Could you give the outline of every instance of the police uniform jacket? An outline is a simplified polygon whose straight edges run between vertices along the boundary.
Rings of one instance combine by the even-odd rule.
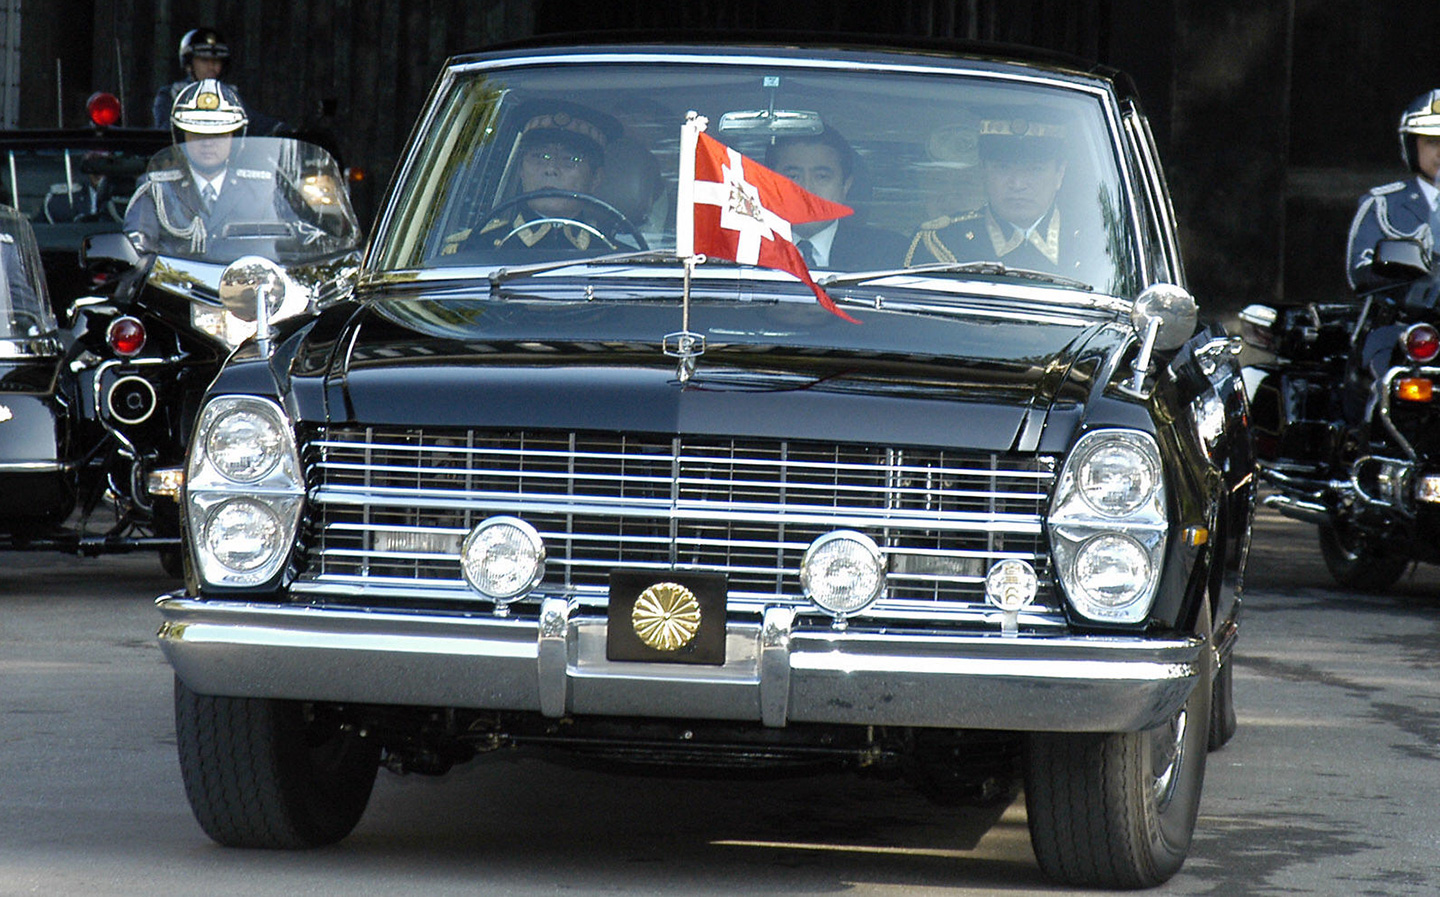
[[[228,240],[223,237],[225,224],[236,222],[297,222],[298,218],[276,191],[273,171],[249,169],[231,166],[213,207],[206,212],[189,168],[152,171],[140,183],[126,211],[124,228],[127,233],[142,235],[140,242],[145,250],[225,261],[247,254],[268,254],[274,251],[274,240]]]
[[[996,261],[1011,267],[1074,275],[1080,261],[1080,232],[1065,223],[1061,208],[1056,207],[1044,216],[1029,235],[993,215],[988,205],[972,211],[937,218],[923,224],[912,239],[904,261],[906,266],[934,263],[962,263],[976,261]]]
[[[1433,247],[1431,227],[1432,211],[1416,177],[1374,188],[1361,198],[1349,231],[1347,259],[1347,278],[1352,289],[1363,291],[1392,282],[1372,272],[1372,264],[1375,246],[1381,239],[1411,239],[1419,241],[1429,249]]]

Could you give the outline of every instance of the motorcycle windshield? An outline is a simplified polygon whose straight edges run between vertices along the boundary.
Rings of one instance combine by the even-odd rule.
[[[358,249],[360,230],[343,177],[332,157],[322,148],[289,138],[194,135],[183,144],[166,148],[152,156],[126,211],[124,229],[138,250],[176,261],[223,265],[245,256],[263,256],[283,265],[304,265]]]
[[[57,327],[48,299],[38,247],[30,223],[15,208],[0,204],[0,268],[3,274],[0,278],[0,357],[45,354],[53,342]]]

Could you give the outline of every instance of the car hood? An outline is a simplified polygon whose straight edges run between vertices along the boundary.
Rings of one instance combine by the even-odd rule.
[[[681,329],[674,306],[573,303],[447,305],[416,300],[369,302],[342,325],[319,323],[297,355],[292,371],[314,388],[296,390],[321,406],[301,407],[304,415],[341,423],[426,427],[591,430],[785,438],[969,447],[979,450],[1062,450],[1107,358],[1128,344],[1128,331],[1103,316],[987,308],[936,315],[868,313],[860,326],[814,314],[814,309],[703,307],[693,313],[692,329],[706,338],[692,375],[682,380],[677,359],[664,353],[665,335]]]

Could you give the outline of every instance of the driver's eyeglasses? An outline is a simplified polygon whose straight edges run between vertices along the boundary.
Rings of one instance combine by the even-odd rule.
[[[555,164],[566,170],[574,170],[589,163],[588,157],[579,154],[545,150],[532,150],[525,153],[524,161],[529,164],[537,166]]]

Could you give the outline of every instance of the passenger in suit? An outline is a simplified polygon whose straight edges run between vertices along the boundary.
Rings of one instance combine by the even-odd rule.
[[[901,235],[854,221],[853,216],[791,226],[795,242],[810,269],[861,271],[898,267],[904,258],[905,240]],[[845,138],[832,128],[815,135],[800,135],[777,138],[766,152],[766,166],[792,180],[811,193],[835,202],[845,203],[855,184],[856,154]]]
[[[1432,90],[1417,98],[1403,111],[1398,128],[1402,158],[1413,177],[1374,188],[1361,198],[1349,232],[1347,259],[1347,278],[1352,289],[1364,291],[1393,282],[1371,270],[1375,245],[1382,239],[1413,239],[1433,252],[1436,229],[1440,226],[1440,192],[1435,184],[1440,171],[1440,90]]]

